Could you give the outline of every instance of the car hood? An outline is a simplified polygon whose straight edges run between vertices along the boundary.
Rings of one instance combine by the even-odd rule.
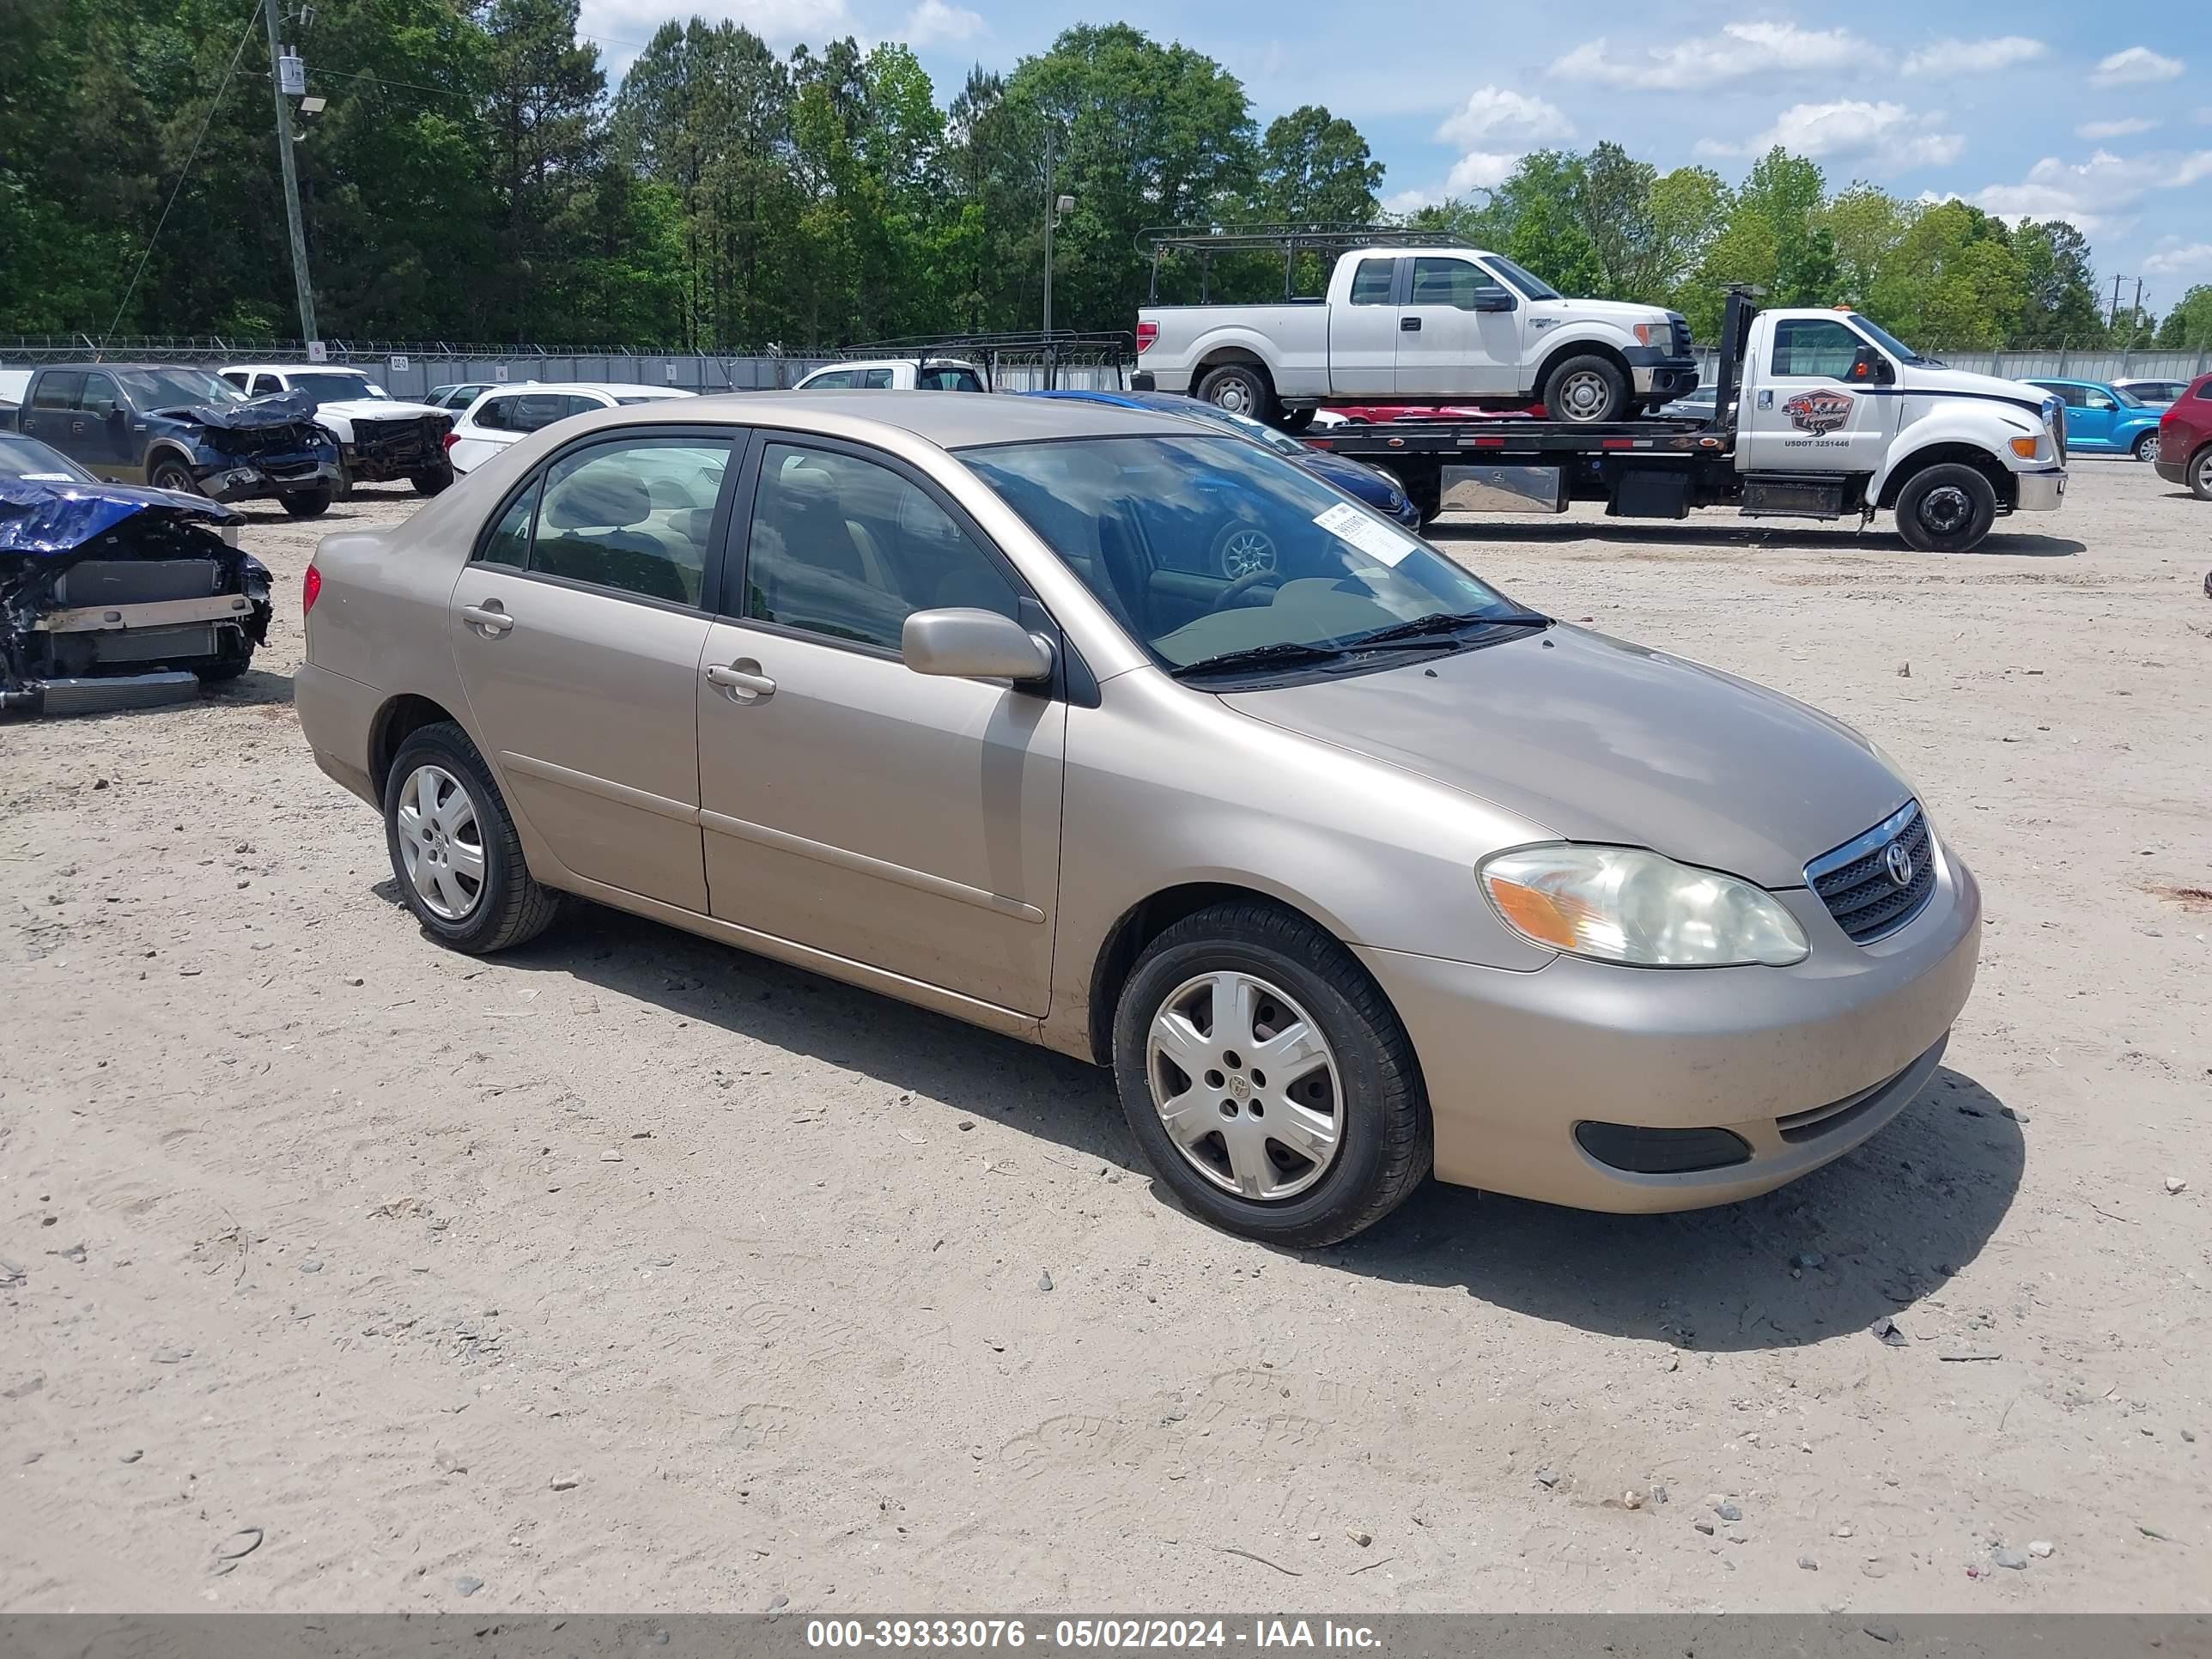
[[[1630,322],[1657,322],[1668,320],[1668,313],[1663,307],[1638,303],[1596,300],[1563,299],[1530,302],[1532,310],[1555,309],[1578,318],[1600,318]]]
[[[0,553],[45,556],[70,553],[106,535],[131,518],[217,525],[240,523],[243,516],[232,508],[206,498],[180,492],[104,483],[62,483],[0,477]]]
[[[1430,778],[1532,820],[1565,840],[1647,847],[1683,861],[1738,875],[1769,888],[1803,886],[1806,863],[1885,819],[1911,796],[1910,787],[1846,725],[1780,694],[1709,667],[1575,628],[1559,627],[1380,672],[1224,696],[1237,712]]]
[[[2030,384],[1973,372],[1948,368],[1926,368],[1906,365],[1902,388],[1905,392],[1936,395],[1950,393],[1983,397],[2001,397],[2031,411],[2039,411],[2045,402],[2052,400],[2055,395]]]
[[[1394,487],[1391,481],[1376,470],[1346,458],[1330,455],[1323,452],[1315,451],[1297,459],[1302,467],[1336,487],[1367,501],[1388,500]]]
[[[315,407],[318,416],[334,416],[350,420],[409,419],[426,416],[450,416],[452,411],[429,404],[394,399],[365,398],[324,401]]]

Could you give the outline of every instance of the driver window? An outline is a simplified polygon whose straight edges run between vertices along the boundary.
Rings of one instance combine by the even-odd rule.
[[[1771,373],[1777,377],[1844,379],[1862,343],[1858,336],[1838,320],[1802,319],[1784,319],[1776,325]]]
[[[2084,405],[2090,410],[2109,411],[2118,407],[2117,400],[2104,392],[2088,389],[2085,393]]]
[[[1486,285],[1486,277],[1469,262],[1449,258],[1417,258],[1414,261],[1411,304],[1447,306],[1470,312],[1475,308],[1474,295],[1477,289]]]
[[[89,372],[85,379],[77,406],[88,412],[99,412],[103,405],[119,406],[121,400],[116,383],[108,374]]]

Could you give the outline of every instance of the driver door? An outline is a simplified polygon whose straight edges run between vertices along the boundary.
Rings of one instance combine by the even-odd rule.
[[[1399,310],[1395,389],[1401,395],[1511,395],[1518,387],[1522,309],[1517,296],[1511,310],[1477,311],[1474,300],[1476,290],[1498,286],[1489,273],[1467,258],[1420,255],[1412,258],[1411,288]]]
[[[1900,399],[1849,380],[1856,356],[1870,343],[1838,318],[1785,317],[1776,321],[1766,361],[1747,406],[1740,404],[1740,470],[1871,475],[1881,469],[1896,427]]]

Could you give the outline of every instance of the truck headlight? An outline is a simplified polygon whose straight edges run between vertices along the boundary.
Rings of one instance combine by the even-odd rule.
[[[1559,843],[1508,851],[1485,860],[1478,872],[1486,894],[1508,927],[1540,946],[1601,961],[1651,967],[1786,966],[1805,959],[1810,949],[1805,934],[1790,913],[1767,892],[1737,878],[1682,864],[1646,849]]]

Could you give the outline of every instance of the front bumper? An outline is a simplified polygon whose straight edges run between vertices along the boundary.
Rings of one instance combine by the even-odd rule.
[[[273,498],[320,488],[337,489],[340,471],[335,459],[279,459],[275,461],[244,460],[223,456],[212,465],[195,469],[195,478],[204,494],[223,502]]]
[[[444,471],[448,465],[442,429],[434,434],[421,429],[419,423],[416,428],[356,440],[341,446],[346,470],[353,481],[368,483],[410,479],[417,475]]]
[[[1364,947],[1356,951],[1391,1000],[1412,1038],[1430,1095],[1437,1175],[1443,1181],[1595,1211],[1643,1212],[1690,1209],[1745,1199],[1786,1183],[1858,1146],[1904,1109],[1932,1074],[1976,975],[1981,916],[1980,893],[1971,874],[1946,847],[1936,891],[1912,923],[1867,947],[1851,944],[1808,889],[1777,893],[1805,927],[1813,953],[1796,967],[1684,970],[1628,969],[1564,957],[1534,972],[1515,972]],[[1587,1152],[1576,1135],[1580,1125],[1729,1131],[1748,1154],[1723,1167],[1658,1175],[1617,1168]]]
[[[2016,496],[2014,511],[2056,511],[2062,506],[2067,483],[2067,472],[2063,466],[2016,474]]]
[[[1671,399],[1697,388],[1700,373],[1695,358],[1668,356],[1658,347],[1630,346],[1622,351],[1630,366],[1632,390],[1639,399]]]

